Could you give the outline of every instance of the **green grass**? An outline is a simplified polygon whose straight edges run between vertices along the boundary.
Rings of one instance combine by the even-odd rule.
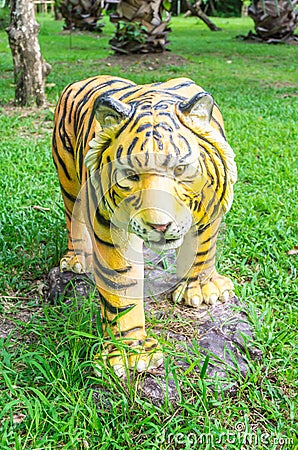
[[[258,345],[263,350],[263,365],[251,361],[251,370],[244,380],[236,372],[230,381],[239,381],[240,388],[235,397],[213,395],[208,381],[194,373],[185,374],[175,364],[175,350],[167,343],[166,367],[180,383],[180,399],[174,408],[166,397],[163,407],[155,406],[138,395],[134,383],[121,384],[108,370],[99,378],[92,372],[92,359],[101,340],[94,322],[96,304],[89,298],[81,308],[70,308],[61,302],[54,306],[43,302],[37,289],[52,266],[56,265],[65,247],[65,231],[61,198],[50,151],[52,110],[16,109],[6,106],[14,97],[12,60],[5,32],[0,30],[0,127],[2,147],[0,167],[0,235],[2,251],[0,258],[0,303],[1,323],[15,322],[15,331],[6,339],[0,339],[0,448],[4,450],[71,449],[198,449],[298,449],[296,422],[297,356],[295,341],[297,322],[297,257],[287,255],[288,251],[297,245],[297,172],[298,111],[297,106],[298,68],[297,47],[249,44],[234,38],[239,34],[246,34],[253,24],[247,19],[214,19],[224,30],[213,34],[194,18],[172,20],[171,51],[186,58],[182,66],[164,65],[158,70],[149,71],[140,63],[125,69],[109,65],[105,59],[110,53],[108,42],[114,30],[106,17],[103,35],[73,34],[71,49],[69,35],[61,30],[61,23],[40,15],[40,43],[44,57],[52,66],[47,89],[48,100],[53,106],[67,83],[100,73],[120,75],[141,84],[187,75],[213,94],[223,113],[229,141],[236,153],[239,175],[232,209],[226,219],[226,230],[220,252],[219,268],[235,280],[237,294],[249,305]],[[193,361],[202,357],[198,349]]]

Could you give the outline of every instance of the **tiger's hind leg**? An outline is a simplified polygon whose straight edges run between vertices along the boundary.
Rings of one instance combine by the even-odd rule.
[[[63,272],[67,271],[71,271],[78,274],[83,273],[92,272],[92,246],[90,236],[86,226],[84,222],[77,222],[73,216],[68,230],[68,247],[67,251],[61,259],[60,262],[60,270]]]
[[[173,300],[179,302],[183,301],[188,305],[194,307],[199,307],[202,303],[214,305],[218,302],[225,302],[229,299],[233,292],[233,283],[229,278],[218,274],[215,268],[216,242],[220,222],[220,218],[201,232],[196,233],[192,231],[186,236],[177,258],[177,272],[180,276],[182,281],[172,294]],[[189,239],[194,239],[195,234],[197,234],[198,244],[197,249],[193,256],[192,268],[188,269],[185,266],[186,261],[189,260],[189,252],[190,244]]]
[[[78,274],[83,273],[92,272],[92,243],[89,232],[86,225],[85,220],[84,207],[85,209],[85,187],[81,188],[74,201],[67,196],[62,188],[63,197],[65,208],[65,212],[68,236],[68,244],[67,251],[60,261],[60,269],[62,272],[71,271]],[[76,190],[75,193],[78,189],[78,186],[74,186]]]
[[[61,272],[70,271],[77,273],[83,273],[91,271],[91,263],[92,257],[91,242],[87,228],[86,228],[81,199],[82,195],[81,183],[79,182],[74,160],[74,152],[73,147],[76,145],[71,140],[66,130],[65,125],[66,119],[63,114],[63,108],[57,108],[55,115],[55,125],[53,134],[52,149],[52,153],[60,184],[64,205],[68,238],[68,244],[66,254],[61,258],[60,265]]]

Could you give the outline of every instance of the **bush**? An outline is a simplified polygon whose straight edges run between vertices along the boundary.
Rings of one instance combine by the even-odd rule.
[[[240,0],[211,0],[206,2],[207,9],[206,11],[207,15],[222,17],[241,17],[242,1]]]

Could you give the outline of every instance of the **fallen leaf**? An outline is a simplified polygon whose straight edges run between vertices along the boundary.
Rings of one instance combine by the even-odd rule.
[[[298,246],[294,246],[294,248],[288,251],[287,254],[290,255],[297,255],[298,253]]]
[[[46,284],[41,282],[42,281],[37,281],[36,286],[37,284],[37,290],[40,296],[41,294],[41,296],[44,295],[44,289],[46,288]]]
[[[47,208],[37,205],[32,205],[32,208],[36,210],[43,211],[51,211],[49,210],[51,209]]]
[[[27,417],[23,414],[13,414],[13,423],[16,424],[22,423],[25,419]]]

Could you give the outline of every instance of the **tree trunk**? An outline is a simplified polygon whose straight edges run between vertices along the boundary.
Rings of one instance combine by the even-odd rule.
[[[203,11],[200,6],[201,2],[200,0],[193,5],[187,0],[184,0],[185,3],[188,9],[191,13],[191,15],[197,16],[199,18],[208,26],[211,31],[221,31],[221,28],[216,26],[210,19]],[[186,15],[188,15],[187,12]]]
[[[14,78],[16,86],[15,95],[15,103],[20,106],[26,106],[35,101],[38,107],[46,104],[45,89],[45,79],[51,70],[51,66],[45,62],[42,57],[38,40],[39,26],[35,19],[33,2],[30,0],[11,0],[11,16],[10,25],[7,29],[8,36],[14,64]]]

